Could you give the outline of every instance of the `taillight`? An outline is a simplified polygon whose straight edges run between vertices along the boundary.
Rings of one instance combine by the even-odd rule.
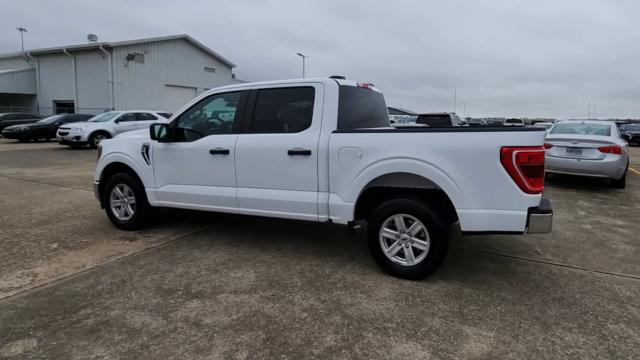
[[[374,85],[369,83],[357,83],[357,87],[366,89],[371,90],[373,89]]]
[[[544,182],[545,172],[544,167],[545,157],[544,146],[537,147],[501,147],[500,161],[509,174],[520,188],[523,192],[530,194],[540,194],[544,189]]]
[[[622,154],[622,150],[621,146],[615,145],[609,145],[611,146],[606,146],[598,147],[598,150],[603,153],[606,153],[620,155]]]
[[[549,149],[553,147],[555,145],[553,145],[549,143],[544,143],[544,149]]]

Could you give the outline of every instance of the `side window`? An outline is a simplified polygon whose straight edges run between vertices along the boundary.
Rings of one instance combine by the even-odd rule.
[[[202,100],[178,117],[176,124],[176,132],[177,140],[188,141],[193,141],[210,135],[221,134],[229,134],[233,132],[233,126],[237,116],[237,110],[241,97],[242,92],[232,92],[230,93],[218,94],[212,95]]]
[[[262,89],[258,91],[250,132],[253,133],[295,133],[303,131],[311,126],[314,103],[315,91],[313,87],[298,87],[294,88]]]
[[[136,121],[136,113],[126,113],[117,118],[118,122],[125,122]]]
[[[1,119],[0,117],[0,121],[4,121],[15,120],[16,118],[14,114],[6,114],[8,115],[4,115]]]
[[[137,112],[136,117],[138,121],[142,121],[157,120],[157,117],[152,114],[148,113],[138,113]]]

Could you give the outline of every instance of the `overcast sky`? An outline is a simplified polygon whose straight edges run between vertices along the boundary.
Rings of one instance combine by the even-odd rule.
[[[457,113],[471,116],[586,117],[590,97],[598,117],[640,117],[640,0],[545,0],[391,1],[217,0],[199,1],[119,0],[97,1],[42,1],[21,0],[4,2],[0,15],[0,52],[20,51],[20,39],[15,26],[26,26],[25,45],[26,49],[85,43],[87,33],[96,33],[101,41],[114,41],[173,34],[187,33],[237,64],[236,72],[239,78],[250,81],[301,77],[301,59],[295,54],[299,51],[309,56],[306,76],[344,75],[350,78],[376,84],[385,94],[388,104],[418,111],[454,111],[454,88],[457,92]]]

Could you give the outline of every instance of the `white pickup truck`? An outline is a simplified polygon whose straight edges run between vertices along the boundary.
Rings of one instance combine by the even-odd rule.
[[[440,266],[446,252],[450,225],[458,222],[463,233],[546,233],[552,230],[552,210],[548,201],[542,198],[544,183],[544,128],[438,127],[391,128],[383,94],[372,85],[343,79],[316,78],[231,85],[210,90],[193,100],[177,112],[168,122],[151,125],[150,129],[125,133],[101,142],[94,184],[95,194],[114,225],[125,230],[139,229],[146,224],[157,206],[335,223],[353,226],[366,222],[369,247],[376,261],[391,275],[414,279],[425,277]]]

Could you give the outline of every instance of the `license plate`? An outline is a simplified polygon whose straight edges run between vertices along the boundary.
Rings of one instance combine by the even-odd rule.
[[[566,154],[569,155],[582,155],[583,153],[583,149],[581,148],[566,148]]]

